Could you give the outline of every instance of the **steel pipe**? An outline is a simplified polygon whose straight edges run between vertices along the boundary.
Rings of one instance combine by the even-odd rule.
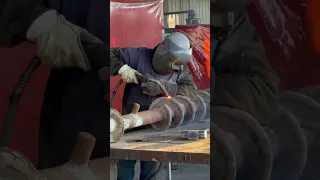
[[[126,115],[122,115],[114,109],[110,109],[110,143],[118,142],[123,135],[125,130],[130,129],[141,126],[149,125],[156,130],[162,131],[167,129],[177,127],[182,124],[188,124],[194,121],[199,121],[210,116],[210,94],[205,91],[198,91],[198,94],[194,102],[188,98],[184,96],[179,95],[172,97],[162,97],[157,99],[150,104],[149,109],[150,110],[139,112],[139,104],[135,104],[131,113]]]

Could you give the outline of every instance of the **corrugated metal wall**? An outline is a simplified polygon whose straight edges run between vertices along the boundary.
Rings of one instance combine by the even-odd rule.
[[[198,20],[200,24],[209,24],[210,22],[210,0],[164,0],[164,12],[169,12],[184,11],[192,9],[196,12],[196,18],[200,18]],[[178,15],[169,15],[164,17],[165,19],[165,23],[167,27],[174,28],[174,25],[184,25],[186,24],[187,14],[180,14]]]

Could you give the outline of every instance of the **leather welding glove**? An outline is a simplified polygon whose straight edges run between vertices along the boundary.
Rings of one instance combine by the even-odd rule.
[[[31,25],[28,30],[26,36],[29,41],[36,43],[37,47],[37,53],[39,57],[43,64],[54,68],[77,67],[86,71],[90,70],[90,64],[87,57],[83,47],[81,43],[92,44],[99,43],[103,43],[102,41],[92,35],[84,29],[66,20],[64,16],[60,15],[57,11],[53,10],[49,10],[40,15]]]
[[[139,72],[133,69],[129,66],[125,64],[126,65],[124,65],[119,69],[118,73],[121,77],[122,80],[126,83],[133,83],[138,84],[138,80],[136,74],[140,74]]]
[[[159,84],[155,82],[152,82],[148,81],[150,82],[145,82],[141,83],[142,93],[150,96],[165,95],[161,88],[160,88]],[[174,96],[177,92],[178,87],[176,83],[174,82],[167,81],[163,80],[158,80],[164,87],[168,92],[170,96]]]

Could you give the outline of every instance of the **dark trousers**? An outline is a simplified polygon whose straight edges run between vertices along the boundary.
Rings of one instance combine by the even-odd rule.
[[[120,160],[117,167],[118,169],[118,176],[117,180],[133,180],[134,178],[135,173],[134,169],[136,162],[135,160]],[[151,176],[158,170],[159,166],[160,163],[156,162],[146,161],[141,161],[140,164],[140,180],[153,180],[157,178],[154,178],[150,179]]]

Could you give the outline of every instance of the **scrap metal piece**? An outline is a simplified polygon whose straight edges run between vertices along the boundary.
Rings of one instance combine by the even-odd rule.
[[[184,139],[193,140],[202,139],[206,139],[208,135],[207,130],[182,130],[184,131],[180,131],[181,135],[182,138]]]

